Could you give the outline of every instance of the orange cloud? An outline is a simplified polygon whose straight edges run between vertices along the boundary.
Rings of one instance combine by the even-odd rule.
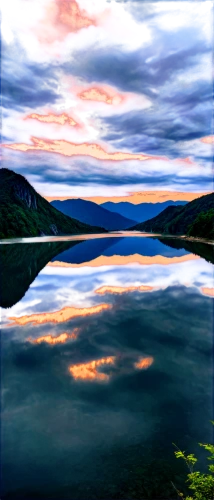
[[[72,333],[72,334],[63,333],[56,337],[50,336],[52,335],[43,336],[33,340],[30,337],[28,340],[34,343],[39,344],[43,342],[45,342],[52,345],[63,343],[70,339],[76,340],[79,330],[77,327]]]
[[[48,123],[55,123],[60,125],[64,125],[67,124],[71,126],[74,126],[78,124],[70,117],[65,113],[58,115],[51,113],[46,115],[42,115],[34,113],[25,117],[25,121],[27,119],[33,119],[37,120],[41,122]]]
[[[52,44],[56,41],[63,40],[68,35],[72,33],[74,34],[79,32],[80,30],[88,28],[92,26],[97,26],[97,21],[94,17],[88,15],[85,10],[80,8],[76,0],[52,0],[45,6],[45,13],[44,17],[35,29],[38,40],[46,45]],[[99,16],[99,24],[101,19],[104,16]],[[55,54],[58,58],[58,53]]]
[[[154,362],[154,358],[152,357],[148,357],[146,358],[140,358],[139,361],[134,364],[135,368],[140,370],[149,368],[153,363]]]
[[[147,291],[151,291],[155,288],[154,287],[143,285],[139,286],[122,287],[110,286],[105,286],[101,287],[95,291],[97,294],[104,295],[107,293],[116,294],[121,294],[134,291],[141,291],[145,292]]]
[[[97,34],[101,32],[104,34],[107,43],[114,41],[120,43],[128,40],[133,41],[134,39],[143,40],[143,34],[136,31],[136,25],[128,23],[126,17],[119,16],[115,9],[111,6],[104,6],[104,0],[41,0],[37,1],[29,0],[19,0],[16,16],[11,15],[12,21],[26,39],[33,39],[34,50],[37,56],[42,59],[50,57],[62,57],[64,49],[66,51],[66,44],[70,41],[83,43],[88,39],[94,39]]]
[[[15,324],[21,325],[25,325],[30,323],[34,324],[57,323],[62,323],[77,317],[88,316],[94,315],[106,310],[110,309],[112,306],[108,304],[101,304],[88,308],[84,308],[66,307],[58,311],[49,313],[41,313],[23,316],[21,317],[9,317],[9,320],[13,320]]]
[[[100,83],[94,83],[84,84],[80,83],[77,79],[71,76],[67,76],[62,78],[62,82],[65,86],[71,98],[73,97],[74,100],[79,101],[79,105],[80,107],[84,104],[80,101],[84,101],[87,105],[87,101],[91,101],[90,102],[91,107],[95,103],[99,103],[99,110],[100,108],[100,104],[103,104],[103,111],[107,110],[110,105],[111,114],[114,111],[122,111],[126,109],[130,109],[130,105],[137,107],[148,107],[148,105],[151,105],[150,101],[144,97],[137,94],[133,94],[132,92],[121,92],[113,87],[109,85],[104,84]],[[108,103],[108,107],[104,106]]]
[[[75,140],[79,141],[80,137],[83,141],[88,139],[89,133],[89,126],[96,128],[94,120],[90,119],[87,122],[83,121],[81,114],[81,109],[77,103],[74,107],[63,110],[55,108],[54,110],[48,107],[44,108],[42,112],[28,112],[19,117],[19,121],[22,127],[23,122],[28,125],[28,134],[30,135],[33,130],[34,135],[38,134],[39,136],[61,140],[68,141]]]
[[[63,45],[71,39],[75,39],[75,35],[79,34],[83,30],[92,27],[100,26],[107,19],[112,15],[113,10],[111,7],[99,9],[89,8],[88,3],[81,0],[40,0],[39,4],[39,17],[37,7],[37,15],[34,23],[31,27],[31,32],[35,39],[40,51],[45,51],[46,55],[56,56],[60,57]]]
[[[88,363],[83,363],[69,366],[69,371],[75,380],[98,381],[109,381],[111,374],[106,374],[98,371],[100,367],[107,365],[115,365],[117,357],[115,356],[111,356],[109,357],[103,358],[99,360],[94,360]],[[125,373],[133,372],[133,368],[139,370],[144,370],[149,368],[154,362],[154,357],[142,357],[133,365],[132,369],[131,367],[127,370],[125,367]],[[124,368],[120,367],[117,371],[117,375],[124,372]]]
[[[81,94],[80,95],[80,99],[88,101],[105,102],[108,104],[112,104],[112,100],[108,98],[108,96],[97,89],[95,88],[91,88],[91,89],[87,91],[87,90]]]
[[[214,144],[214,135],[210,135],[212,136],[207,136],[199,140],[201,140],[201,142],[208,144]]]
[[[110,196],[106,197],[102,196],[82,197],[83,199],[95,202],[95,203],[100,204],[110,201],[114,203],[124,202],[128,202],[136,205],[142,203],[155,203],[169,201],[186,201],[190,202],[204,195],[209,194],[209,192],[202,192],[198,193],[190,192],[182,192],[160,191],[146,191],[142,192],[136,192],[130,193],[126,196],[118,196],[112,197]],[[74,199],[78,197],[70,197],[69,195],[60,197],[56,195],[54,196],[47,196],[44,194],[41,195],[49,201],[52,201],[57,199],[61,200]]]
[[[110,377],[108,374],[105,374],[98,371],[98,369],[102,366],[109,365],[113,365],[115,362],[115,357],[111,356],[113,357],[109,357],[103,358],[99,360],[94,360],[88,363],[79,364],[75,365],[69,367],[69,371],[72,376],[73,376],[75,380],[80,379],[80,380],[97,381],[108,381]]]
[[[164,265],[177,264],[189,261],[196,260],[200,259],[200,257],[193,254],[189,254],[178,257],[166,257],[159,255],[150,257],[137,254],[135,254],[128,256],[121,256],[117,255],[111,256],[101,256],[93,260],[79,264],[72,264],[58,261],[50,262],[47,265],[51,267],[77,268],[82,267],[93,267],[114,266],[127,265],[131,264],[150,265]]]
[[[92,144],[88,143],[78,144],[73,143],[63,140],[55,140],[41,139],[33,137],[31,138],[33,145],[24,144],[24,143],[7,144],[3,144],[2,146],[9,149],[23,151],[23,152],[32,151],[47,151],[47,152],[59,154],[70,157],[75,156],[89,156],[101,160],[119,161],[128,160],[143,160],[158,159],[158,157],[153,157],[142,154],[136,154],[121,152],[109,153],[105,151],[102,147],[97,144]]]
[[[140,203],[160,203],[164,201],[191,201],[196,199],[206,194],[210,194],[212,191],[177,191],[168,189],[166,190],[156,189],[152,191],[147,190],[141,191],[133,191],[128,193],[123,196],[120,196],[112,194],[108,196],[87,196],[89,197],[78,195],[85,200],[94,201],[94,203],[98,203],[98,205],[107,201],[111,201],[114,203],[119,203],[122,201],[128,201],[129,203],[133,203],[133,205],[137,205]],[[53,200],[54,199],[58,201],[59,197],[50,197],[46,196],[47,199]],[[59,198],[62,199],[68,199],[68,197],[67,196]],[[115,192],[117,191],[115,188]]]
[[[205,287],[201,287],[201,292],[205,295],[209,296],[210,297],[214,297],[214,288]]]
[[[196,164],[188,157],[186,158],[181,158],[174,160],[176,162],[183,163],[188,166],[193,166]]]

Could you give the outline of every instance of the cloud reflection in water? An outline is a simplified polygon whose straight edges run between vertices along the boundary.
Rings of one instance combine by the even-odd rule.
[[[23,500],[36,496],[68,499],[71,492],[74,499],[83,499],[88,487],[100,499],[109,497],[109,485],[113,484],[117,495],[124,480],[122,476],[124,469],[129,486],[133,480],[129,471],[144,466],[148,456],[153,460],[160,454],[161,459],[171,463],[173,455],[172,442],[178,443],[182,448],[194,451],[195,442],[211,440],[209,421],[212,417],[212,299],[204,294],[204,290],[212,288],[213,273],[211,264],[202,258],[173,262],[178,250],[174,249],[169,265],[154,264],[148,265],[135,263],[96,267],[87,266],[68,268],[46,266],[31,285],[22,300],[9,309],[2,310],[3,327],[2,334],[2,395],[3,470],[4,490],[17,500],[23,490]],[[105,308],[100,301],[104,299],[97,290],[105,292]],[[58,316],[61,310],[67,313]],[[8,318],[15,318],[12,324]]]

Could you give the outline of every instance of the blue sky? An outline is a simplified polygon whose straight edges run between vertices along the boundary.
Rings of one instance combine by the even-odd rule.
[[[87,0],[11,0],[9,5],[4,4],[2,17],[3,57],[2,69],[3,115],[3,165],[25,175],[38,191],[47,197],[83,197],[99,201],[127,199],[142,201],[148,192],[148,200],[162,197],[180,199],[179,193],[185,193],[184,198],[189,199],[196,193],[204,193],[212,190],[212,1],[170,1],[162,2]]]

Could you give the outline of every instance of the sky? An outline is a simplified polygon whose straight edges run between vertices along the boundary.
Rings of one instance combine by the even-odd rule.
[[[212,190],[213,131],[212,126],[212,54],[213,36],[212,31],[213,5],[212,1],[157,1],[75,0],[11,0],[2,5],[2,98],[3,112],[2,135],[2,166],[12,169],[26,177],[40,194],[49,199],[80,197],[101,203],[107,201],[130,201],[134,203],[173,200],[191,200]]]

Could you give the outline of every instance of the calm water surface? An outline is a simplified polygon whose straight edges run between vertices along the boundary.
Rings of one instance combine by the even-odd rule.
[[[213,300],[210,295],[213,284],[213,246],[168,238],[161,239],[120,234],[100,237],[82,237],[57,240],[53,239],[0,245],[1,266],[2,370],[2,499],[108,499],[177,498],[170,481],[183,488],[185,470],[182,464],[174,458],[172,441],[185,450],[198,453],[203,468],[205,456],[196,443],[212,440],[212,390]]]

